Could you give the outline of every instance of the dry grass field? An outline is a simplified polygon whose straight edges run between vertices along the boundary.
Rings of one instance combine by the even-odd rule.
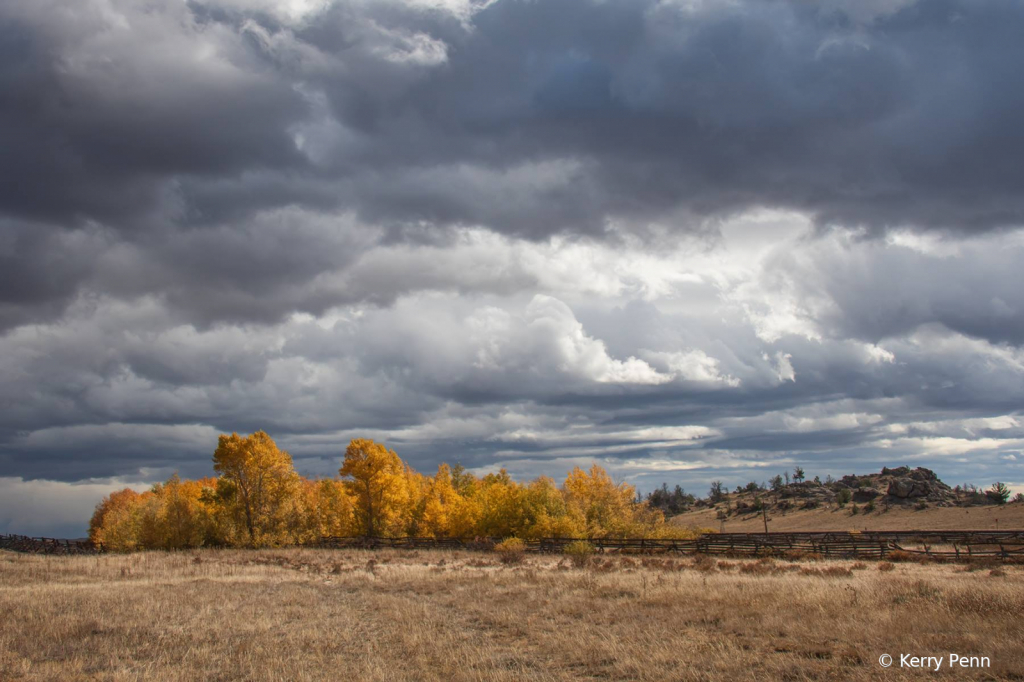
[[[522,565],[503,566],[493,554],[294,549],[267,551],[234,550],[69,557],[0,554],[0,680],[672,680],[1024,679],[1024,567],[888,564],[843,562],[723,561],[685,557],[598,557],[588,569],[573,568],[556,556],[528,556]],[[922,655],[974,654],[990,657],[988,669],[924,671],[899,668],[899,653]],[[896,656],[897,665],[885,671],[876,661],[883,652]]]
[[[877,510],[866,514],[860,504],[858,514],[851,514],[851,506],[803,510],[769,511],[769,531],[781,532],[876,530],[987,530],[1024,528],[1024,504],[1014,503],[1001,506],[953,507],[931,507],[924,509],[893,507],[888,511]],[[720,531],[720,522],[717,517],[717,509],[705,509],[674,516],[670,522],[685,527],[711,528]],[[732,516],[727,517],[724,528],[726,532],[761,532],[764,527],[760,513]]]

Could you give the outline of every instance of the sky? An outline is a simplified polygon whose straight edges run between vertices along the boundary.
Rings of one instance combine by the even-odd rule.
[[[77,537],[102,494],[180,476],[209,476],[218,433],[268,431],[306,476],[335,475],[351,437],[380,439],[425,474],[445,460],[481,474],[505,468],[520,481],[596,463],[645,492],[665,482],[703,496],[714,479],[732,486],[802,466],[810,477],[874,472],[885,466],[927,466],[951,484],[1004,482],[1024,490],[1024,115],[1024,4],[1018,0],[176,0],[6,0],[0,4],[0,531]]]

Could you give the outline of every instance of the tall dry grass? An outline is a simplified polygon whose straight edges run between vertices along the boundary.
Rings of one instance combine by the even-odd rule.
[[[574,569],[563,557],[529,556],[522,565],[504,566],[495,555],[436,552],[293,550],[268,551],[213,551],[86,557],[44,557],[0,553],[0,680],[673,680],[1024,679],[1024,568],[966,571],[962,566],[902,564],[881,572],[875,563],[738,561],[596,556],[586,570]],[[990,670],[927,672],[879,668],[878,655],[909,652],[920,655],[977,654],[991,658]]]

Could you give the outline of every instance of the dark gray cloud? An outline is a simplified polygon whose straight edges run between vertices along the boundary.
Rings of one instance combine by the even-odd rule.
[[[43,495],[79,500],[105,486],[207,474],[216,433],[266,428],[290,450],[305,473],[333,473],[346,439],[363,435],[386,440],[423,471],[446,459],[483,471],[506,465],[516,476],[555,475],[595,459],[643,487],[676,480],[701,490],[711,479],[759,480],[799,462],[812,473],[847,473],[907,462],[924,464],[955,480],[1024,482],[1021,280],[1024,136],[1021,132],[1024,5],[1008,0],[737,1],[345,1],[200,0],[156,5],[141,0],[12,0],[0,6],[0,484],[8,501]],[[26,516],[0,502],[0,527],[15,528]],[[67,529],[72,508],[63,506],[49,527]]]
[[[355,208],[370,221],[477,224],[535,237],[568,230],[601,231],[607,219],[648,220],[682,207],[698,216],[764,205],[805,209],[826,222],[954,228],[1017,225],[1021,221],[1019,156],[1024,142],[1017,123],[1024,104],[1014,79],[1024,60],[1024,9],[1011,0],[982,3],[948,0],[874,4],[874,12],[799,2],[496,2],[467,19],[397,3],[338,2],[297,19],[273,18],[260,3],[194,2],[155,9],[123,0],[109,3],[12,2],[2,12],[5,210],[53,220],[103,219],[130,230],[156,209],[168,220],[187,222],[238,214],[239,208],[316,201]],[[514,171],[548,163],[563,180],[524,187]],[[459,191],[468,178],[482,194]]]

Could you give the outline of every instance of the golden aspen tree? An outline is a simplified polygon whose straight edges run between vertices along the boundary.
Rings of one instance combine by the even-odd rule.
[[[464,497],[455,489],[450,469],[447,464],[441,464],[435,477],[430,480],[427,488],[420,527],[424,535],[431,537],[463,537],[470,536],[474,533],[477,520],[478,507],[473,501]]]
[[[431,480],[427,490],[420,525],[421,534],[428,537],[449,537],[450,523],[449,517],[457,494],[452,486],[450,470],[446,464],[441,464],[436,475]]]
[[[142,517],[141,512],[144,505],[154,495],[150,492],[140,493],[128,488],[107,495],[97,506],[91,519],[89,536],[92,541],[114,551],[130,551],[144,547],[142,540]]]
[[[573,538],[584,537],[586,533],[586,520],[579,511],[567,505],[562,492],[558,488],[554,480],[548,477],[541,477],[529,483],[526,488],[524,503],[526,522],[523,535],[528,539],[538,539],[548,537],[569,537]]]
[[[480,480],[478,497],[480,506],[480,518],[478,529],[480,535],[494,537],[522,537],[526,525],[524,503],[525,497],[523,488],[511,478],[505,469],[501,469],[497,474],[488,474]]]
[[[347,536],[353,534],[356,530],[353,501],[343,482],[335,479],[327,479],[313,480],[303,479],[301,487],[300,524],[294,531],[294,541],[299,543],[306,542],[314,542],[325,536]]]
[[[149,521],[155,526],[147,535],[146,544],[168,549],[177,549],[201,546],[208,543],[213,512],[203,500],[203,490],[214,483],[214,479],[193,481],[189,480],[182,481],[175,473],[166,483],[155,486],[153,490],[155,503]]]
[[[255,546],[280,543],[286,540],[289,515],[295,502],[298,476],[294,471],[290,454],[280,450],[268,434],[258,431],[244,438],[235,433],[229,436],[221,435],[214,456],[214,469],[222,475],[218,485],[218,496],[230,511],[241,532],[234,535],[235,541]]]
[[[459,494],[465,498],[472,497],[477,490],[477,479],[472,473],[468,471],[460,464],[455,464],[451,469],[451,474],[452,486]]]
[[[385,534],[389,536],[407,536],[416,535],[422,520],[422,514],[426,500],[426,496],[430,483],[430,478],[417,472],[402,461],[403,477],[402,486],[398,489],[402,494],[394,499],[394,504],[385,523]]]
[[[568,474],[563,487],[569,509],[582,515],[586,524],[586,535],[590,537],[615,536],[626,536],[633,522],[636,492],[634,487],[624,483],[617,485],[603,468],[594,463],[587,473],[576,467]]]
[[[346,487],[355,500],[356,511],[362,533],[369,536],[392,535],[401,524],[407,514],[411,520],[411,510],[407,509],[409,501],[409,479],[407,469],[394,451],[389,450],[383,445],[368,439],[353,439],[346,449],[344,461],[339,473],[347,479]]]

